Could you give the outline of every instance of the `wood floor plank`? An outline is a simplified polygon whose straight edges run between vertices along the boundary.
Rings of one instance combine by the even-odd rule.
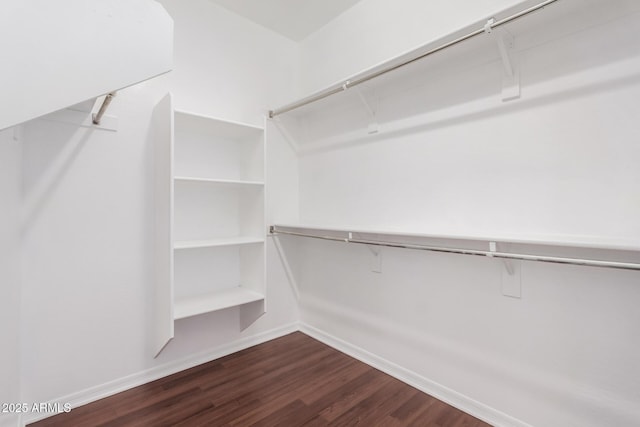
[[[72,410],[71,412],[54,416],[30,425],[36,427],[98,427],[175,426],[183,427],[200,426],[282,426],[288,427],[351,426],[401,427],[408,426],[433,427],[491,427],[485,423],[301,333],[297,332],[241,351]]]
[[[345,387],[341,389],[337,395],[328,397],[331,402],[325,409],[320,411],[321,416],[331,422],[346,412],[355,407],[359,407],[361,402],[379,389],[383,388],[391,382],[391,377],[380,375],[378,371],[372,370],[358,378],[357,387],[349,387],[349,385],[353,386],[355,384],[349,384]]]
[[[300,425],[303,427],[325,427],[327,426],[329,422],[324,418],[319,415],[316,416],[310,420]]]
[[[107,406],[95,409],[79,411],[79,409],[83,409],[91,405],[86,405],[73,410],[69,413],[64,413],[50,417],[31,425],[36,425],[39,427],[52,427],[65,426],[69,425],[68,420],[72,418],[74,427],[94,427],[102,421],[111,420],[117,418],[117,413],[111,408]]]
[[[263,404],[259,400],[255,400],[241,405],[236,401],[231,401],[221,406],[215,406],[185,419],[175,425],[175,427],[210,426],[227,426],[232,421],[243,415],[247,411],[249,411],[261,406]]]
[[[421,426],[426,425],[437,427],[442,427],[441,423],[442,421],[442,413],[450,406],[441,401],[437,400],[430,405],[425,410],[420,412],[412,421],[409,425],[417,426]],[[447,425],[450,426],[454,424],[458,421],[453,419],[448,421]]]
[[[431,404],[435,402],[436,399],[424,393],[417,392],[412,397],[390,414],[390,416],[405,424],[411,421],[419,412],[420,408],[428,408]]]
[[[411,387],[391,377],[384,387],[380,387],[367,397],[354,406],[330,423],[329,425],[337,427],[357,425],[364,425],[362,426],[374,425],[376,421],[382,419],[391,412],[407,400],[408,400],[415,390]]]
[[[199,388],[194,388],[175,396],[171,396],[114,419],[99,425],[106,427],[135,426],[144,426],[157,425],[159,421],[164,421],[169,418],[178,419],[182,419],[192,415],[200,411],[213,406],[210,402],[200,399],[202,392]],[[176,417],[179,413],[180,417]]]
[[[264,404],[264,408],[252,411],[247,413],[232,423],[232,425],[250,425],[275,412],[286,406],[291,402],[297,400],[298,391],[302,388],[309,378],[314,378],[323,377],[331,374],[335,365],[335,354],[331,354],[323,357],[320,353],[315,361],[316,362],[301,366],[294,370],[288,372],[279,376],[277,381],[272,381],[266,384],[264,388],[249,394],[253,398],[258,397]]]
[[[256,427],[283,426],[298,426],[309,420],[314,415],[310,413],[310,408],[300,400],[295,400],[282,407],[267,416],[259,419],[249,425]],[[239,425],[248,425],[242,423]]]
[[[314,381],[309,382],[299,393],[299,398],[307,404],[312,404],[323,397],[331,394],[343,386],[371,369],[371,367],[352,359],[349,363],[335,370],[330,376],[318,378]]]
[[[468,414],[463,413],[461,417],[454,423],[452,427],[492,427],[491,425],[480,420]]]
[[[266,374],[248,383],[242,388],[229,387],[222,389],[219,388],[211,390],[214,393],[208,395],[216,405],[223,403],[230,399],[238,399],[241,401],[258,399],[267,401],[275,396],[282,390],[290,390],[295,386],[295,382],[305,381],[306,375],[314,369],[319,360],[327,356],[327,352],[322,349],[312,354],[308,355],[306,359],[294,361],[273,371],[265,373]],[[234,386],[231,382],[230,386]]]

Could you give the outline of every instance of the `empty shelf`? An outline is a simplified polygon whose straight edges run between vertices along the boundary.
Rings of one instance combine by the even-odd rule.
[[[233,307],[257,301],[264,300],[264,295],[257,292],[240,287],[214,292],[208,294],[179,298],[175,301],[174,308],[174,319],[180,319]]]
[[[264,182],[260,181],[240,180],[218,179],[205,178],[195,177],[181,176],[177,176],[173,179],[177,181],[190,182],[196,182],[216,184],[225,185],[248,186],[263,186]]]
[[[210,247],[231,246],[249,244],[263,243],[265,239],[258,237],[233,237],[231,238],[218,238],[214,239],[200,240],[178,241],[174,243],[174,249],[179,249],[202,248]]]

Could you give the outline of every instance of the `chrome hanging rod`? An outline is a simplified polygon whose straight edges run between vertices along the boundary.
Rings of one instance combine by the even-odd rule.
[[[534,261],[552,263],[599,267],[629,270],[640,270],[640,263],[634,263],[611,261],[550,256],[525,254],[482,250],[444,247],[405,243],[379,241],[377,240],[356,239],[352,237],[352,233],[348,233],[348,237],[340,237],[312,234],[282,230],[279,229],[275,226],[270,226],[269,232],[273,235],[279,234],[342,242],[359,244],[380,246],[438,252],[491,257],[495,258]]]
[[[502,19],[495,21],[489,20],[486,25],[479,29],[429,50],[416,56],[399,63],[380,70],[371,72],[362,76],[347,80],[343,83],[333,87],[328,88],[315,94],[279,108],[268,111],[269,118],[273,118],[276,116],[293,110],[315,102],[363,83],[407,65],[411,64],[435,53],[477,36],[527,15],[537,11],[559,0],[547,0]]]
[[[99,125],[102,118],[112,100],[113,97],[117,95],[115,91],[107,94],[99,110],[96,114],[93,114],[92,120],[94,125]]]

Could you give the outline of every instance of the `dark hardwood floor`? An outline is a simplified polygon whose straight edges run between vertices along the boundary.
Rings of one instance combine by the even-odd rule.
[[[58,426],[248,426],[396,426],[481,427],[487,424],[301,333],[297,332],[92,403],[32,424],[37,427]]]

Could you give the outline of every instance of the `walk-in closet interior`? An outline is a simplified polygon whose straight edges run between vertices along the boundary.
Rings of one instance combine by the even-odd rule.
[[[278,350],[278,339],[291,334],[300,346],[326,345],[338,364],[354,358],[489,425],[509,427],[628,427],[640,425],[640,49],[640,2],[636,0],[115,0],[3,1],[0,7],[0,255],[0,427],[24,426],[262,344]],[[405,425],[389,403],[383,425]]]

